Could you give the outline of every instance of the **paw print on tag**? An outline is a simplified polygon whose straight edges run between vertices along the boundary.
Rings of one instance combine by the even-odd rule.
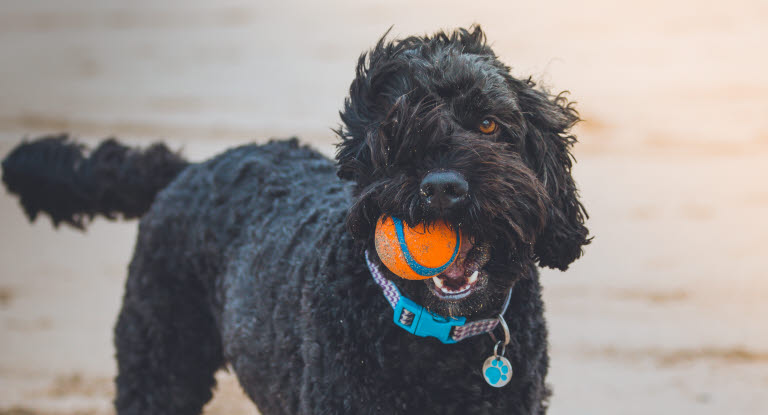
[[[512,374],[512,370],[510,362],[505,358],[501,356],[492,356],[485,360],[483,367],[483,376],[488,384],[494,387],[501,387],[507,384],[511,380]]]
[[[485,372],[485,376],[490,384],[495,384],[499,382],[499,380],[507,380],[507,374],[509,371],[508,367],[504,365],[499,360],[495,360],[491,363],[491,367],[487,368]]]

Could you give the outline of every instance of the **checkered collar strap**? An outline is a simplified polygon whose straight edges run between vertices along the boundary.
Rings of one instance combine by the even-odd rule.
[[[446,317],[433,313],[402,295],[394,283],[385,277],[377,265],[371,261],[367,250],[365,256],[367,265],[375,282],[380,286],[385,297],[394,310],[393,322],[412,334],[423,337],[434,337],[446,344],[452,344],[470,337],[492,331],[499,323],[499,318],[484,319],[466,323],[466,317]],[[501,315],[507,310],[511,296],[511,289],[509,290]]]

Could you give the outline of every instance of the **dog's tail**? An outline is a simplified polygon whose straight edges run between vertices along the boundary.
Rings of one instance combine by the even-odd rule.
[[[119,213],[125,218],[141,217],[149,208],[158,192],[170,183],[189,163],[178,154],[171,151],[162,143],[156,143],[143,150],[130,148],[110,138],[100,143],[98,147],[87,155],[85,146],[70,140],[66,134],[42,137],[30,142],[23,142],[10,152],[2,163],[2,179],[8,191],[18,195],[22,206],[30,221],[34,221],[40,211],[49,214],[56,227],[63,221],[81,230],[95,216],[99,214],[114,220]]]

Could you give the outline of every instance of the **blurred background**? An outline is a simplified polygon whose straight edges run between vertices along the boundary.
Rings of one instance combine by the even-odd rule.
[[[585,121],[578,125],[575,172],[595,240],[567,273],[543,271],[551,347],[552,414],[751,414],[768,413],[768,276],[766,271],[768,247],[768,60],[768,3],[762,0],[718,2],[648,0],[634,3],[601,0],[462,2],[438,1],[179,1],[0,0],[0,154],[4,155],[24,137],[68,131],[91,145],[112,134],[136,146],[163,139],[193,160],[203,160],[233,145],[295,135],[330,156],[333,152],[338,115],[360,53],[369,48],[392,25],[392,38],[481,23],[496,53],[521,77],[531,76],[551,91],[569,90]],[[115,366],[110,338],[136,233],[136,223],[96,220],[85,235],[66,227],[54,231],[46,217],[30,227],[13,197],[0,190],[0,415],[110,414]],[[219,389],[206,414],[257,414],[231,375],[221,372]]]

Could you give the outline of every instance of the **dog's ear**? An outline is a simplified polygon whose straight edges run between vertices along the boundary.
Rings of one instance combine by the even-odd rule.
[[[534,82],[529,79],[525,81],[517,81],[517,95],[526,126],[526,130],[523,148],[526,158],[546,189],[552,201],[548,214],[547,223],[535,243],[534,252],[540,266],[566,270],[571,263],[582,255],[582,247],[592,241],[584,224],[587,213],[578,198],[578,191],[571,175],[572,159],[570,149],[577,139],[568,130],[580,120],[577,112],[562,93],[556,96],[535,88]]]
[[[335,131],[341,140],[337,145],[336,157],[338,169],[337,174],[340,179],[357,181],[359,178],[369,176],[371,163],[371,149],[368,138],[374,122],[374,113],[371,102],[371,75],[368,70],[366,54],[362,54],[358,61],[355,78],[350,86],[350,95],[344,101],[344,109],[339,113],[343,124]]]
[[[388,110],[400,96],[393,95],[394,90],[408,90],[408,85],[398,85],[409,81],[395,75],[402,69],[404,62],[396,58],[416,40],[411,38],[394,42],[385,42],[389,29],[380,39],[372,50],[361,55],[358,60],[355,77],[350,86],[349,95],[345,100],[343,109],[340,114],[343,125],[335,131],[342,140],[337,146],[336,158],[338,167],[337,175],[343,179],[357,181],[359,185],[363,179],[371,176],[371,169],[378,165],[380,160],[375,160],[372,148],[378,146],[378,129]]]
[[[342,140],[337,146],[336,157],[338,169],[337,170],[337,176],[342,179],[356,181],[364,177],[370,176],[371,156],[371,149],[365,138],[365,134],[361,136],[356,136],[343,127],[334,131],[340,136]]]

